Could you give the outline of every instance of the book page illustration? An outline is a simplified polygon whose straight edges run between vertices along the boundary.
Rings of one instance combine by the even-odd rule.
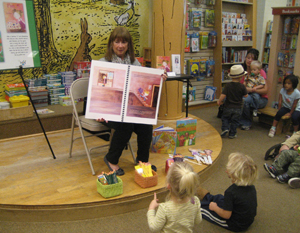
[[[127,122],[151,124],[156,124],[158,112],[160,92],[162,70],[148,68],[107,62],[97,61],[92,61],[89,86],[86,116],[87,118],[96,119],[104,118],[105,120],[109,120],[121,122]]]
[[[3,4],[5,19],[6,29],[8,34],[9,33],[22,32],[22,33],[26,32],[26,27],[24,11],[24,7],[22,3],[18,3],[4,2]]]

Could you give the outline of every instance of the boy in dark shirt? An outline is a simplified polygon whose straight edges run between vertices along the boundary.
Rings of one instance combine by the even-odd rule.
[[[220,106],[225,98],[224,108],[222,118],[222,131],[221,136],[224,137],[229,131],[229,138],[232,139],[237,137],[237,130],[242,112],[243,101],[243,97],[247,97],[248,96],[246,87],[240,83],[240,78],[248,73],[243,69],[242,65],[233,65],[230,70],[229,76],[233,81],[227,84],[226,84],[219,99],[216,103]]]

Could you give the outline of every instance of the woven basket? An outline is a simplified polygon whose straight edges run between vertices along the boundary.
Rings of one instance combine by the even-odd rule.
[[[97,189],[98,193],[100,193],[104,198],[108,198],[120,195],[123,193],[123,184],[122,180],[118,177],[117,176],[118,182],[119,183],[107,185],[103,185],[97,178]]]
[[[135,177],[134,179],[137,184],[143,188],[146,188],[156,186],[158,182],[158,177],[156,172],[152,170],[152,172],[153,176],[151,177],[144,177],[141,175],[135,170]]]

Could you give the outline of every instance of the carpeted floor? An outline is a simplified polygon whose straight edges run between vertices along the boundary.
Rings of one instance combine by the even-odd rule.
[[[268,137],[269,126],[258,123],[255,117],[253,126],[251,130],[247,131],[238,130],[238,137],[234,139],[224,138],[221,154],[220,169],[215,172],[211,177],[201,184],[213,194],[224,193],[225,190],[231,183],[225,172],[225,167],[228,155],[233,152],[238,151],[247,154],[252,157],[258,166],[259,172],[259,178],[256,183],[257,194],[258,198],[258,206],[257,215],[253,224],[247,232],[278,232],[293,233],[300,232],[300,224],[299,220],[300,212],[300,189],[292,189],[286,184],[281,184],[269,176],[263,168],[264,160],[264,155],[267,149],[273,145],[285,140],[285,135],[275,136],[273,139]],[[32,233],[51,232],[73,232],[109,232],[127,233],[138,232],[150,232],[148,228],[146,216],[147,209],[143,209],[137,211],[105,218],[96,218],[91,220],[67,222],[41,223],[22,223],[0,222],[0,232],[28,232]],[[190,110],[190,114],[197,116],[208,122],[220,132],[221,130],[221,120],[216,117],[218,109],[217,107],[210,107],[196,110]],[[204,220],[195,228],[195,232],[209,233],[220,232],[229,232]]]

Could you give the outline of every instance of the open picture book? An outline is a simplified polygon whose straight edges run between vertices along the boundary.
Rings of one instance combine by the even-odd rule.
[[[97,61],[93,60],[91,64],[90,78],[88,92],[86,112],[85,117],[91,119],[103,119],[111,121],[132,123],[157,124],[157,119],[159,107],[162,82],[163,82],[161,76],[164,72],[163,70],[138,66],[119,64],[109,62]]]

